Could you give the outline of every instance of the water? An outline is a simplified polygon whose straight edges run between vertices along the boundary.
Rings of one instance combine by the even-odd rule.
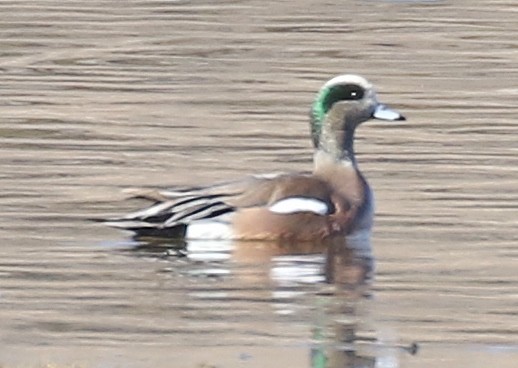
[[[516,30],[518,26],[514,1],[419,1],[265,2],[251,1],[162,1],[90,1],[5,1],[0,4],[0,102],[2,114],[0,120],[0,366],[5,367],[209,367],[320,366],[325,359],[328,367],[515,367],[518,356],[517,284],[518,186],[517,104],[518,86]],[[88,222],[85,218],[115,215],[137,208],[142,203],[121,201],[123,187],[203,184],[253,173],[306,170],[311,167],[311,146],[308,135],[307,112],[315,92],[329,77],[346,72],[361,73],[377,85],[381,100],[403,112],[409,120],[403,124],[366,123],[358,132],[357,147],[361,167],[374,188],[378,202],[374,241],[375,279],[366,286],[352,267],[348,287],[334,287],[323,282],[321,254],[292,254],[267,244],[189,244],[188,251],[136,246],[126,234]],[[414,342],[420,347],[416,355],[408,351]]]

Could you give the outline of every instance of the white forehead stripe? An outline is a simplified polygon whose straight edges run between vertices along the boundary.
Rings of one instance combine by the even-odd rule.
[[[269,211],[279,214],[290,214],[304,212],[309,212],[314,213],[318,215],[325,215],[329,213],[328,205],[324,202],[317,199],[312,198],[298,197],[289,197],[278,201],[269,207]]]
[[[342,75],[335,77],[324,84],[323,88],[325,88],[329,87],[333,85],[346,84],[356,84],[364,88],[365,89],[371,89],[373,86],[364,78],[360,76],[356,75],[348,74],[344,74],[346,75]]]

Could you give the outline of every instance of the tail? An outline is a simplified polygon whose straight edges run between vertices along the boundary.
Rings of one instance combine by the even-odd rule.
[[[162,202],[159,201],[147,208],[133,212],[121,217],[105,219],[90,219],[96,222],[101,222],[108,226],[133,232],[136,237],[161,237],[168,238],[183,239],[186,234],[187,226],[194,221],[214,218],[234,211],[235,208],[221,201],[225,195],[216,195],[212,194],[203,196],[195,195],[185,195],[174,200],[170,199]],[[148,195],[146,199],[151,199]]]

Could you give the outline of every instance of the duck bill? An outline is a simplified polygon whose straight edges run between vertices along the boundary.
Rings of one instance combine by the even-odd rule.
[[[376,119],[391,121],[403,121],[407,119],[402,115],[396,111],[389,108],[385,105],[381,104],[376,107],[376,108],[372,116]]]

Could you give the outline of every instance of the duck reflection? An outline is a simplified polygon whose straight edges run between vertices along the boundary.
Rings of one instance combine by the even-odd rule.
[[[397,357],[402,347],[385,346],[365,334],[365,305],[368,300],[373,271],[373,260],[370,255],[359,252],[348,246],[343,239],[336,238],[323,242],[222,242],[192,241],[168,242],[165,248],[163,241],[139,240],[135,249],[139,253],[149,254],[154,252],[162,257],[181,257],[197,265],[206,265],[205,270],[207,275],[219,267],[219,275],[231,275],[239,284],[240,289],[254,289],[256,296],[261,293],[266,300],[272,300],[273,309],[280,309],[280,304],[286,310],[286,303],[279,303],[278,295],[291,291],[306,293],[308,289],[299,286],[306,284],[318,287],[310,297],[317,305],[311,318],[312,327],[309,336],[312,342],[309,350],[311,367],[328,368],[344,368],[377,367],[381,361],[390,361],[392,365],[397,367]]]
[[[325,286],[318,293],[320,307],[319,312],[323,315],[314,324],[311,334],[313,345],[310,351],[310,359],[311,367],[320,368],[356,368],[375,367],[379,355],[372,352],[363,354],[358,351],[358,343],[366,343],[365,338],[359,337],[357,331],[360,327],[358,312],[361,302],[368,294],[373,271],[373,260],[371,256],[349,247],[342,237],[318,243],[274,243],[238,244],[233,253],[233,260],[243,264],[251,264],[258,261],[271,265],[268,275],[280,285],[292,281],[325,281]],[[306,266],[315,264],[309,261],[302,265],[304,259],[313,255],[320,255],[320,270],[308,270]],[[266,272],[261,275],[266,278]]]
[[[239,241],[175,240],[159,238],[142,238],[135,238],[132,249],[136,254],[145,255],[153,255],[161,257],[186,257],[193,261],[209,262],[216,261],[229,261],[228,265],[238,277],[246,278],[250,281],[278,281],[282,283],[288,280],[293,282],[308,281],[308,279],[298,279],[301,275],[294,266],[300,267],[306,265],[312,264],[314,273],[309,280],[313,282],[323,281],[348,292],[360,296],[366,290],[373,275],[373,260],[370,254],[360,253],[349,247],[344,238],[334,238],[318,242],[305,242]],[[247,268],[261,269],[265,272],[254,273],[254,278],[250,279],[250,272],[246,272]],[[309,272],[309,267],[304,269]]]

